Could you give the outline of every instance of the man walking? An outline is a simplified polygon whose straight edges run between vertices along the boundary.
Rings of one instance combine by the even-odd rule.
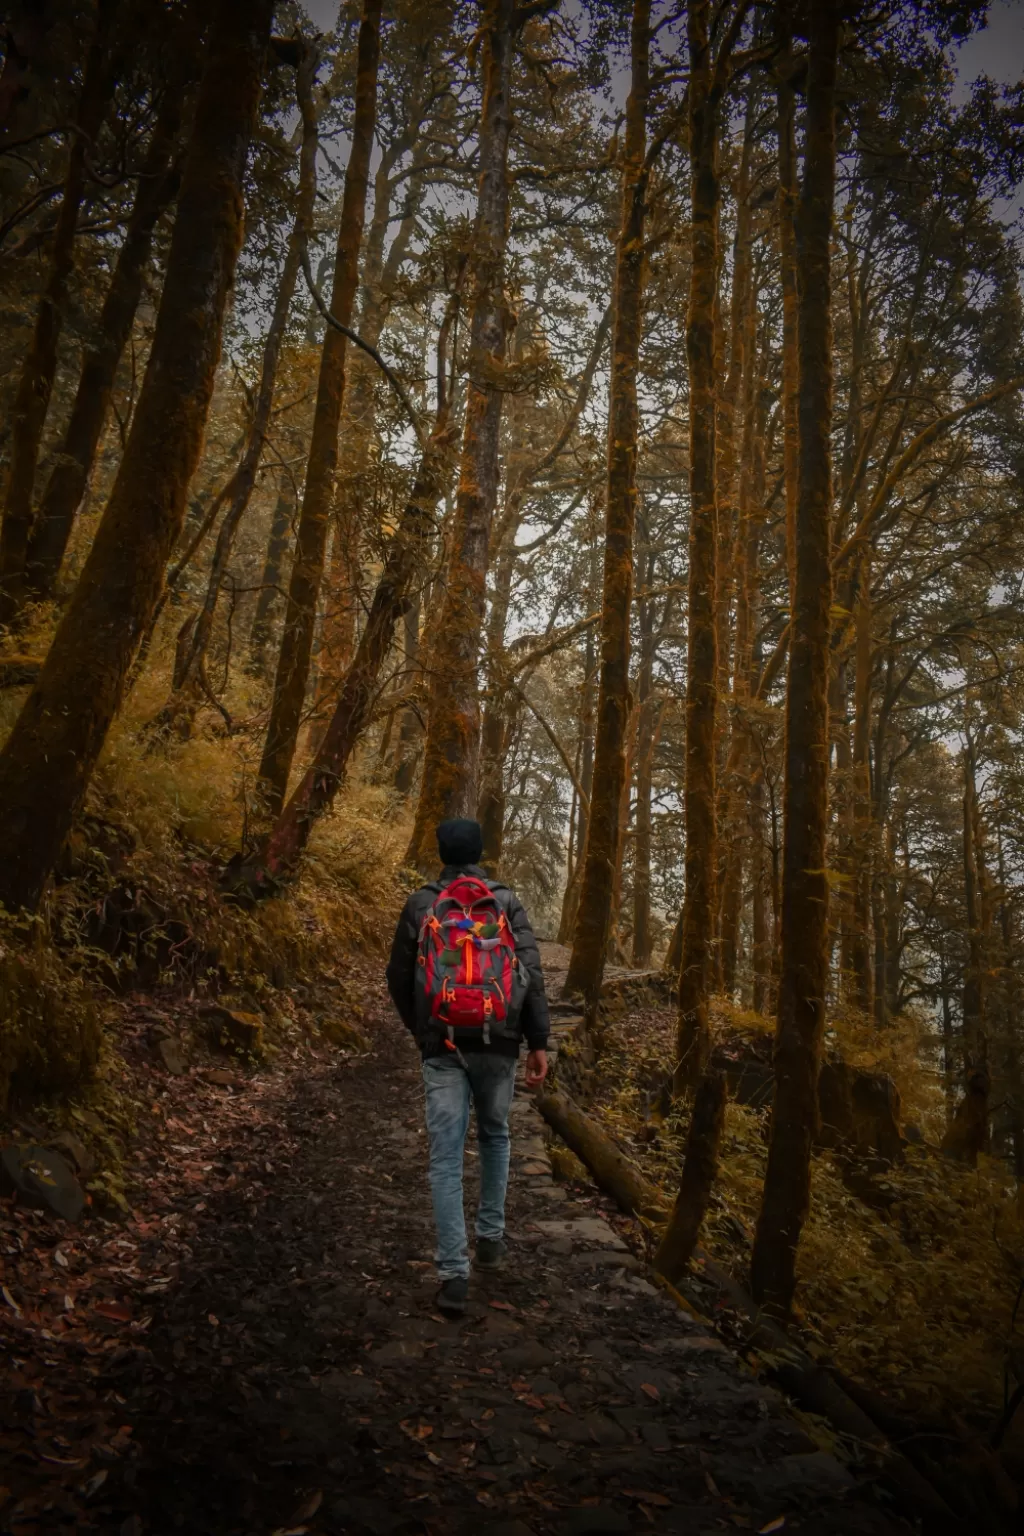
[[[436,829],[442,874],[409,896],[397,925],[386,975],[389,992],[402,1019],[415,1038],[423,1058],[432,1199],[437,1241],[436,1259],[441,1286],[437,1304],[446,1313],[457,1316],[465,1310],[470,1267],[463,1205],[463,1158],[471,1101],[476,1109],[480,1170],[480,1198],[476,1224],[476,1266],[498,1269],[504,1258],[505,1201],[509,1167],[509,1117],[518,1053],[524,1037],[527,1045],[526,1084],[537,1087],[546,1077],[549,1016],[539,952],[525,909],[508,887],[489,880],[477,863],[482,855],[482,831],[477,821],[453,818]]]

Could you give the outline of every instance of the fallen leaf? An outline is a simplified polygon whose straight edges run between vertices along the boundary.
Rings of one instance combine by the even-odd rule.
[[[671,1500],[660,1493],[627,1488],[623,1490],[625,1496],[640,1502],[663,1508],[671,1508]]]
[[[91,1498],[107,1480],[108,1472],[105,1468],[99,1471],[84,1484],[81,1491],[86,1499]]]
[[[499,1300],[491,1300],[489,1304],[491,1308],[507,1312],[515,1312],[516,1308],[511,1304],[507,1302]]]
[[[0,1292],[8,1306],[20,1317],[22,1310],[18,1303],[16,1302],[8,1288],[5,1285],[0,1287]]]
[[[782,1515],[773,1519],[759,1529],[759,1536],[770,1536],[770,1533],[778,1532],[784,1528],[786,1523],[786,1517]]]
[[[641,1390],[654,1401],[660,1400],[660,1392],[657,1386],[651,1383],[645,1382],[641,1384]]]
[[[125,1304],[114,1301],[98,1301],[94,1306],[93,1310],[98,1314],[106,1319],[121,1322],[131,1321],[132,1314],[130,1310]]]
[[[74,1299],[71,1295],[66,1293],[63,1299],[64,1309],[69,1312],[75,1309],[75,1303]]]
[[[709,1492],[715,1497],[721,1496],[718,1488],[713,1478],[709,1472],[705,1472],[705,1482]]]
[[[66,1256],[58,1247],[53,1253],[53,1259],[61,1268],[69,1268],[69,1262]]]
[[[421,1442],[434,1434],[433,1425],[422,1423],[414,1426],[409,1420],[401,1422],[400,1427],[409,1438]]]
[[[318,1489],[310,1493],[296,1509],[291,1518],[293,1524],[297,1525],[313,1517],[319,1509],[323,1500],[323,1491]]]

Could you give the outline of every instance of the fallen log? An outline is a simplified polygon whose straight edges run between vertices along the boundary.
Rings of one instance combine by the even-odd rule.
[[[536,1102],[542,1116],[555,1132],[587,1167],[601,1189],[611,1196],[625,1214],[642,1216],[657,1221],[664,1221],[666,1202],[660,1190],[646,1181],[634,1165],[601,1127],[566,1095],[553,1090],[538,1095]]]
[[[909,1514],[924,1518],[927,1536],[958,1536],[966,1527],[931,1484],[904,1455],[895,1449],[875,1422],[857,1406],[824,1367],[810,1357],[777,1323],[760,1314],[741,1286],[699,1249],[696,1256],[705,1277],[745,1320],[744,1347],[759,1354],[761,1365],[800,1406],[829,1420],[840,1433],[851,1436],[877,1455],[880,1475]],[[537,1106],[545,1120],[585,1164],[600,1187],[627,1213],[664,1222],[664,1201],[660,1191],[643,1178],[601,1126],[563,1094],[552,1091],[537,1097]],[[658,1275],[668,1291],[678,1299],[679,1294],[665,1277]]]
[[[36,681],[42,666],[42,661],[36,658],[21,656],[12,656],[0,661],[0,691],[30,685]]]
[[[657,1250],[654,1261],[655,1268],[671,1282],[676,1282],[685,1272],[693,1255],[717,1175],[719,1153],[725,1118],[727,1087],[725,1075],[719,1072],[708,1072],[701,1079],[696,1092],[680,1184],[670,1219]]]

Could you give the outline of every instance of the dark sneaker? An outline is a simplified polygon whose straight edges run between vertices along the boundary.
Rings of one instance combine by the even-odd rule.
[[[506,1254],[506,1246],[503,1239],[478,1238],[476,1246],[475,1264],[478,1268],[494,1270],[501,1268],[505,1260]]]
[[[455,1277],[446,1280],[442,1283],[437,1298],[437,1305],[443,1313],[453,1316],[460,1316],[465,1312],[468,1294],[468,1279],[461,1277]]]

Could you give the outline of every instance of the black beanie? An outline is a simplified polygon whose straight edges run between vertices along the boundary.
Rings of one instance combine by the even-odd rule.
[[[464,818],[453,818],[440,823],[436,832],[439,854],[444,865],[458,867],[479,863],[483,849],[482,829],[476,820]]]

